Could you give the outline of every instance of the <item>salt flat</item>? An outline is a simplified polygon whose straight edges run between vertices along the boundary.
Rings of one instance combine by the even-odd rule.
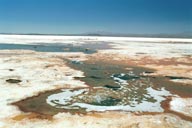
[[[22,44],[31,45],[32,49],[23,48],[18,49],[0,48],[0,109],[0,128],[27,128],[31,127],[40,128],[58,128],[62,127],[79,128],[136,128],[170,128],[174,127],[181,128],[192,128],[192,116],[185,111],[191,110],[192,88],[192,39],[148,38],[110,37],[48,36],[20,35],[0,35],[0,44],[15,44],[19,46]],[[48,46],[52,47],[57,45],[65,50],[52,52],[46,51],[42,52],[37,50],[41,44],[41,47]],[[72,103],[75,105],[76,110],[66,109],[64,110],[62,106],[58,108],[58,105],[67,105]],[[147,109],[148,102],[154,107],[153,111],[141,111]],[[120,73],[126,73],[126,77],[115,75]],[[115,83],[121,87],[109,88]],[[84,89],[88,89],[87,95],[86,92],[76,93]],[[100,96],[101,99],[97,100],[93,102],[95,96]],[[112,75],[118,76],[115,81]],[[69,95],[69,99],[61,98]],[[64,93],[68,90],[73,90],[72,92]],[[110,103],[102,105],[103,101]],[[125,109],[118,109],[119,106]],[[104,86],[99,84],[109,85],[104,87]],[[105,93],[111,97],[106,97]],[[83,111],[86,107],[88,111]],[[106,46],[101,48],[97,46]]]

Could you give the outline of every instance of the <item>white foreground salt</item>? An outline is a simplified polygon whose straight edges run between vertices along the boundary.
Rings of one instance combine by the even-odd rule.
[[[10,105],[11,103],[30,97],[34,96],[42,92],[55,89],[69,87],[67,88],[83,87],[87,87],[84,83],[80,81],[74,80],[74,76],[81,77],[83,76],[83,72],[74,70],[66,66],[64,61],[61,59],[57,58],[53,55],[43,53],[43,56],[41,53],[37,54],[29,51],[29,52],[24,51],[20,54],[18,55],[16,54],[20,52],[15,51],[14,56],[5,57],[1,57],[0,62],[0,111],[0,125],[2,125],[1,120],[5,119],[6,118],[10,118],[14,116],[22,113],[16,106]],[[17,79],[22,81],[19,83],[9,83],[5,81],[9,79]],[[47,68],[45,67],[48,66]]]
[[[192,98],[173,98],[171,102],[170,103],[170,109],[173,111],[181,113],[187,116],[192,117]]]

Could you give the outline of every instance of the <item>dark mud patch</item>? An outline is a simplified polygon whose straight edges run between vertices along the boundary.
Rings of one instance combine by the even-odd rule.
[[[16,79],[7,79],[6,82],[14,84],[12,83],[18,83],[22,82],[22,80]]]
[[[192,92],[191,94],[192,90],[192,87],[189,85],[180,83],[176,83],[169,80],[171,79],[167,79],[167,78],[162,76],[162,77],[160,76],[158,77],[154,77],[156,78],[151,77],[151,81],[155,83],[156,87],[165,87],[166,90],[168,90],[174,94],[175,94],[181,97],[192,97]]]
[[[185,77],[172,76],[165,76],[165,77],[170,79],[173,80],[178,80],[176,79],[181,80],[192,80],[191,78]]]
[[[117,90],[121,88],[121,86],[119,85],[104,85],[103,87],[109,88],[115,90]]]
[[[14,71],[14,69],[9,69],[9,71]]]
[[[146,71],[143,73],[147,74],[151,74],[155,72],[150,71]]]
[[[60,88],[59,90],[47,91],[43,93],[40,93],[39,95],[22,100],[18,102],[13,103],[13,105],[14,105],[18,106],[21,111],[26,112],[31,112],[36,113],[41,115],[45,115],[43,116],[46,117],[51,118],[49,117],[57,114],[61,112],[70,112],[72,114],[76,114],[81,113],[81,114],[85,113],[85,111],[77,110],[74,109],[68,110],[63,109],[59,108],[53,107],[47,104],[46,100],[48,96],[52,95],[52,94],[61,92]]]
[[[103,60],[99,61],[96,60],[92,61],[83,62],[83,64],[76,64],[72,61],[70,61],[66,64],[72,68],[83,71],[86,77],[80,78],[79,77],[77,78],[76,79],[84,81],[87,84],[92,87],[101,87],[107,85],[117,85],[116,81],[114,81],[113,77],[118,77],[121,79],[126,80],[130,80],[139,79],[141,73],[146,70],[153,71],[150,69],[146,69],[139,67],[135,67],[122,64],[117,64],[119,63],[114,64],[110,62],[104,62]],[[125,68],[133,68],[132,72],[134,72],[134,74],[132,74]],[[121,73],[123,73],[126,75],[122,75],[121,77]]]

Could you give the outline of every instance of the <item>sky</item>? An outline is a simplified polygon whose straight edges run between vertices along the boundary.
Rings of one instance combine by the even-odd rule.
[[[56,34],[79,34],[93,32],[99,32],[122,33],[127,34],[131,33],[138,34],[152,34],[167,33],[176,34],[174,33],[192,32],[192,0],[0,0],[0,33],[33,33]]]

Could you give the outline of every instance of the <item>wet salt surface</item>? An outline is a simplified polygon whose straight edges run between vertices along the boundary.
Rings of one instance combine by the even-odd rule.
[[[156,101],[152,102],[148,101],[145,99],[142,100],[144,101],[139,101],[142,103],[137,103],[137,98],[133,99],[132,100],[128,106],[126,102],[121,102],[115,105],[111,106],[94,105],[87,103],[83,103],[76,101],[77,102],[72,102],[74,97],[77,98],[82,98],[85,96],[82,96],[84,92],[89,93],[85,90],[80,90],[76,91],[72,90],[62,90],[63,92],[56,94],[50,95],[47,99],[47,103],[57,108],[72,109],[78,109],[83,108],[87,110],[85,111],[101,111],[116,110],[129,111],[136,112],[134,111],[147,112],[163,112],[164,110],[161,106],[161,102],[165,100],[166,99],[165,96],[170,96],[171,94],[171,93],[163,88],[160,90],[156,90],[150,87],[146,89],[147,91],[147,92],[146,96],[154,99]],[[102,96],[96,95],[92,97],[96,102],[100,103],[103,101],[105,101],[105,97],[103,98]]]
[[[116,110],[129,111],[136,112],[134,111],[147,112],[163,112],[164,110],[161,106],[161,102],[165,100],[167,96],[175,96],[172,94],[164,88],[157,88],[159,89],[152,87],[154,86],[152,82],[147,78],[139,78],[139,76],[137,76],[132,72],[130,72],[126,74],[123,73],[119,74],[113,74],[111,77],[115,82],[121,86],[121,88],[117,89],[104,88],[84,89],[75,89],[77,90],[66,89],[62,90],[62,92],[55,94],[53,94],[47,97],[46,102],[50,105],[57,108],[70,109],[68,110],[75,109],[84,109],[89,112],[90,111],[101,111]]]

